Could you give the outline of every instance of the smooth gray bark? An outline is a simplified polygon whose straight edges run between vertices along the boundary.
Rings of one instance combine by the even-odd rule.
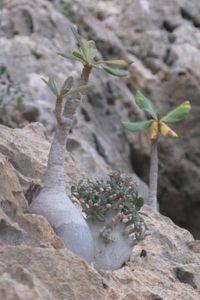
[[[75,206],[67,195],[65,189],[65,172],[64,168],[65,156],[65,152],[68,133],[73,121],[75,113],[80,101],[80,97],[75,97],[77,98],[67,100],[63,115],[63,99],[58,97],[56,103],[56,112],[57,126],[49,154],[47,167],[44,179],[44,186],[38,196],[33,201],[29,208],[29,212],[41,215],[47,218],[48,221],[61,238],[63,239],[65,246],[88,261],[88,262],[92,262],[94,258],[94,242],[89,227],[78,208]],[[89,77],[89,71],[88,69],[86,75],[84,69],[80,80],[86,84]]]
[[[89,225],[95,242],[95,253],[94,266],[98,269],[111,270],[115,270],[121,268],[124,263],[128,261],[131,255],[133,245],[133,241],[131,239],[128,234],[125,233],[126,229],[126,225],[119,219],[112,226],[112,219],[115,218],[116,212],[112,211],[106,214],[105,222],[101,222],[93,220],[88,220]]]
[[[157,140],[153,140],[151,143],[151,150],[150,163],[150,167],[149,186],[149,190],[148,203],[154,210],[158,210],[157,193],[158,174],[158,155],[157,144]]]

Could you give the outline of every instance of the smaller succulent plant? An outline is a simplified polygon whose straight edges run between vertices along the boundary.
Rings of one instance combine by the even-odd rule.
[[[47,85],[53,94],[57,97],[61,98],[65,97],[70,94],[83,91],[88,86],[82,86],[75,88],[73,88],[73,77],[69,76],[71,77],[66,78],[63,84],[61,84],[58,80],[58,79],[52,77],[47,81],[44,79],[42,79]]]
[[[116,215],[120,222],[124,223],[126,226],[132,228],[131,232],[132,233],[128,232],[134,240],[140,240],[142,235],[144,231],[144,221],[142,217],[142,213],[140,210],[144,204],[143,198],[138,194],[136,185],[131,182],[131,178],[127,177],[123,177],[118,173],[109,174],[109,178],[106,180],[98,180],[94,182],[89,180],[85,184],[82,180],[78,184],[71,187],[71,191],[72,195],[76,197],[81,203],[84,214],[86,214],[87,218],[92,218],[100,222],[104,222],[106,214],[110,211],[114,211],[114,220]]]
[[[123,77],[128,75],[128,74],[127,70],[122,69],[121,68],[125,67],[125,68],[128,67],[129,63],[124,60],[117,60],[119,59],[113,60],[96,60],[96,57],[98,53],[94,41],[90,40],[89,41],[85,40],[78,34],[77,30],[73,27],[71,29],[79,48],[78,51],[74,51],[70,54],[57,53],[63,57],[68,59],[77,61],[90,68],[94,68],[98,69],[103,70],[112,75],[119,77]],[[120,67],[120,68],[121,69],[115,68],[111,67],[111,66]]]
[[[161,135],[167,138],[171,138],[178,137],[177,133],[170,128],[167,124],[182,122],[187,116],[191,108],[191,105],[189,101],[186,101],[174,109],[169,112],[163,117],[159,119],[155,109],[153,103],[139,91],[135,94],[135,101],[137,106],[147,114],[151,119],[143,121],[135,122],[122,122],[123,127],[127,129],[132,132],[136,132],[148,129],[148,132],[151,143],[150,173],[149,178],[149,190],[148,203],[153,209],[157,210],[158,203],[157,202],[157,192],[158,170],[158,152],[157,147],[159,136]]]

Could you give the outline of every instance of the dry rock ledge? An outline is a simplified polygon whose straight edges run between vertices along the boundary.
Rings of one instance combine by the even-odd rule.
[[[144,211],[148,215],[145,219],[148,229],[144,240],[134,247],[130,261],[120,269],[112,272],[108,271],[97,271],[83,260],[63,247],[63,243],[53,230],[45,218],[37,215],[26,214],[28,203],[40,189],[41,179],[45,169],[50,143],[45,137],[45,128],[39,123],[35,123],[20,129],[10,129],[4,126],[0,126],[0,253],[0,299],[13,300],[45,299],[59,300],[63,299],[76,300],[108,300],[112,299],[135,300],[161,299],[166,300],[178,299],[183,300],[199,300],[200,282],[200,241],[195,241],[189,232],[176,226],[171,220],[151,210],[148,206],[144,206]],[[70,183],[78,181],[82,175],[78,163],[71,158],[70,154],[66,152],[66,187],[69,191]]]

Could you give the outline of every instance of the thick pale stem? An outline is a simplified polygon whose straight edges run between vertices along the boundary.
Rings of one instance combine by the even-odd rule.
[[[65,151],[67,140],[68,133],[71,126],[73,122],[74,116],[80,102],[79,96],[74,99],[69,99],[66,103],[65,108],[63,113],[63,97],[57,97],[55,111],[57,122],[57,126],[56,130],[50,150],[48,159],[48,163],[44,183],[44,188],[53,189],[61,189],[61,190],[65,189],[65,176],[64,167],[65,155]],[[91,69],[92,68],[86,65],[83,68],[80,80],[80,85],[87,85]]]
[[[53,189],[56,188],[64,189],[65,187],[64,161],[64,156],[66,143],[67,135],[69,128],[69,124],[66,124],[68,123],[64,121],[62,114],[63,97],[57,97],[55,111],[57,123],[57,126],[56,130],[50,150],[48,160],[47,168],[45,176],[44,187]]]
[[[89,76],[91,72],[92,67],[91,67],[88,65],[84,65],[80,79],[80,86],[85,85],[87,85],[88,84]]]
[[[149,204],[154,210],[158,210],[157,195],[157,191],[158,173],[158,155],[157,144],[157,140],[153,140],[151,144],[151,151],[150,164],[150,168],[149,187],[149,193],[148,200]]]
[[[63,98],[58,95],[56,102],[55,113],[57,121],[57,125],[56,130],[50,150],[48,159],[48,163],[44,180],[44,186],[40,193],[31,204],[29,211],[46,217],[59,236],[63,239],[65,246],[69,248],[72,251],[81,256],[89,262],[92,262],[94,258],[94,245],[92,236],[89,228],[86,222],[80,212],[75,206],[67,195],[65,189],[65,171],[64,167],[65,159],[65,153],[67,137],[73,121],[76,110],[80,102],[80,97],[74,96],[72,99],[68,98],[66,102],[65,109],[63,109]]]
[[[56,189],[61,188],[61,189],[65,189],[65,180],[64,163],[66,142],[68,129],[65,125],[58,125],[56,130],[50,150],[48,160],[44,183],[44,188]]]

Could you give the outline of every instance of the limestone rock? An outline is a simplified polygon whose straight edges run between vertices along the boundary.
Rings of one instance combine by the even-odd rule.
[[[73,254],[66,249],[62,249],[63,243],[43,217],[26,213],[27,202],[23,193],[34,180],[38,183],[44,171],[49,147],[49,143],[44,136],[44,127],[39,123],[29,125],[22,129],[10,129],[4,126],[0,126],[0,133],[1,165],[0,181],[1,193],[0,242],[0,267],[1,271],[0,298],[11,299],[81,299],[139,299],[173,299],[173,298],[186,300],[190,299],[195,300],[199,298],[200,279],[199,274],[200,255],[198,245],[189,232],[176,226],[173,222],[157,213],[152,212],[148,207],[143,208],[146,214],[145,221],[147,228],[145,237],[133,250],[130,261],[120,269],[113,272],[95,271],[93,267],[89,267],[84,261]],[[70,181],[78,178],[81,174],[77,163],[73,162],[70,155],[66,153],[67,162],[66,171],[67,175],[66,180],[67,186],[70,186]],[[19,168],[26,164],[27,168]]]
[[[110,1],[100,0],[95,6],[93,1],[52,1],[38,0],[33,2],[15,0],[13,5],[8,0],[3,10],[1,24],[0,37],[0,95],[3,100],[4,107],[0,120],[11,127],[22,126],[31,120],[41,120],[50,131],[54,129],[55,122],[52,112],[54,105],[54,99],[40,78],[56,75],[63,80],[67,75],[77,75],[81,65],[60,58],[56,53],[61,52],[69,53],[75,45],[72,35],[69,29],[71,22],[60,13],[62,3],[66,3],[74,12],[73,20],[77,23],[83,36],[95,39],[99,50],[99,57],[105,58],[124,58],[134,62],[130,69],[130,76],[124,80],[119,80],[94,72],[91,77],[91,83],[88,97],[84,102],[77,116],[77,122],[72,131],[68,147],[75,158],[84,162],[82,168],[92,176],[97,177],[112,168],[130,173],[134,171],[143,181],[148,182],[149,162],[149,146],[146,136],[139,134],[130,134],[121,128],[121,121],[130,120],[138,120],[138,113],[133,102],[132,92],[139,88],[156,103],[159,112],[162,113],[188,99],[192,102],[193,111],[186,122],[177,127],[180,139],[176,141],[160,141],[160,157],[162,161],[160,168],[159,198],[161,211],[172,218],[180,225],[190,229],[197,238],[199,234],[199,221],[193,221],[198,219],[199,193],[199,147],[198,132],[195,125],[199,117],[199,55],[199,25],[198,21],[199,1],[195,0],[190,1],[176,0],[166,2],[151,0],[122,1],[118,0]],[[22,97],[23,105],[18,105]],[[173,209],[171,209],[171,199],[173,199]]]
[[[146,206],[143,211],[148,215],[145,219],[148,230],[147,234],[144,240],[139,243],[133,249],[132,256],[129,263],[122,269],[109,273],[104,273],[104,274],[110,283],[117,279],[124,285],[127,286],[136,293],[139,297],[151,291],[151,296],[146,296],[146,299],[198,299],[199,295],[200,274],[199,270],[200,254],[198,248],[193,250],[198,243],[198,241],[194,242],[190,233],[185,230],[178,227],[168,218],[164,217],[157,213],[153,212]],[[189,249],[189,245],[193,245]]]
[[[0,151],[4,154],[0,154],[0,188],[1,192],[0,197],[0,244],[17,245],[24,243],[28,245],[61,248],[63,247],[63,243],[50,226],[46,219],[41,216],[27,214],[23,214],[26,210],[28,205],[37,194],[41,187],[43,174],[45,169],[50,144],[46,139],[44,133],[44,128],[41,124],[38,123],[29,125],[23,129],[11,129],[1,125],[0,136]],[[75,166],[73,168],[73,162],[69,155],[66,159],[69,170],[68,174],[72,181],[78,180],[79,172]],[[68,178],[68,183],[71,181]],[[70,185],[67,186],[69,190]]]
[[[32,107],[36,107],[37,112],[35,116],[49,129],[48,134],[41,124],[31,124],[21,129],[12,129],[0,126],[0,272],[1,276],[0,289],[0,298],[5,299],[88,299],[147,300],[164,299],[199,300],[200,282],[199,268],[200,262],[199,241],[195,241],[188,232],[176,226],[172,221],[146,208],[144,210],[148,216],[144,218],[148,228],[146,237],[133,250],[130,262],[119,270],[112,272],[96,271],[66,249],[62,249],[63,243],[43,217],[26,214],[26,208],[38,192],[41,186],[51,140],[49,133],[55,128],[53,115],[54,99],[40,78],[55,75],[62,79],[69,75],[77,76],[80,66],[57,56],[56,52],[69,52],[76,46],[69,28],[72,23],[60,13],[60,0],[50,1],[45,0],[27,1],[16,0],[6,1],[1,16],[0,39],[0,97],[3,101],[3,112],[0,116],[0,121],[12,127],[27,125],[30,120],[26,113]],[[74,20],[78,25],[83,36],[96,40],[99,50],[99,57],[106,58],[121,57],[135,62],[131,67],[129,77],[123,80],[114,79],[93,71],[89,93],[79,112],[67,146],[73,157],[66,152],[66,187],[69,193],[70,185],[83,177],[93,178],[106,175],[110,169],[119,169],[127,173],[135,172],[146,181],[148,176],[149,146],[146,136],[129,134],[121,128],[121,121],[142,119],[145,115],[140,115],[133,101],[132,92],[139,88],[156,103],[158,110],[162,113],[188,99],[192,102],[193,112],[183,126],[177,129],[181,138],[175,142],[160,142],[160,183],[159,197],[161,210],[179,224],[188,228],[198,237],[199,233],[199,133],[198,129],[200,92],[199,88],[200,74],[199,14],[200,4],[199,0],[173,0],[169,1],[155,0],[127,0],[73,1],[65,0],[61,2],[69,3],[75,12]],[[20,107],[20,98],[24,99]]]
[[[147,229],[144,239],[134,248],[129,262],[120,269],[113,272],[97,271],[80,258],[63,248],[63,244],[44,217],[26,214],[27,201],[23,192],[30,189],[30,194],[36,192],[33,187],[29,188],[30,184],[36,182],[37,189],[46,165],[46,160],[49,148],[49,144],[44,135],[44,128],[40,123],[29,125],[22,129],[11,129],[4,126],[0,126],[0,149],[2,153],[0,157],[0,182],[1,192],[0,201],[1,205],[0,216],[0,271],[1,275],[0,292],[0,298],[9,299],[81,299],[109,299],[133,299],[140,300],[163,299],[170,300],[174,298],[184,300],[190,299],[195,300],[199,299],[200,278],[199,269],[200,260],[199,243],[195,241],[190,233],[176,226],[173,222],[148,208],[143,209],[148,217],[144,217]],[[66,159],[67,187],[81,176],[78,164],[73,161],[67,152]],[[26,168],[19,168],[26,165]]]
[[[54,299],[58,300],[65,299],[75,300],[80,299],[108,299],[106,296],[106,292],[103,286],[103,278],[91,267],[87,265],[84,261],[77,257],[66,249],[60,250],[33,248],[25,246],[11,247],[1,247],[1,263],[0,267],[1,271],[0,297],[8,300],[15,299],[45,299]],[[12,284],[12,289],[9,288]]]

